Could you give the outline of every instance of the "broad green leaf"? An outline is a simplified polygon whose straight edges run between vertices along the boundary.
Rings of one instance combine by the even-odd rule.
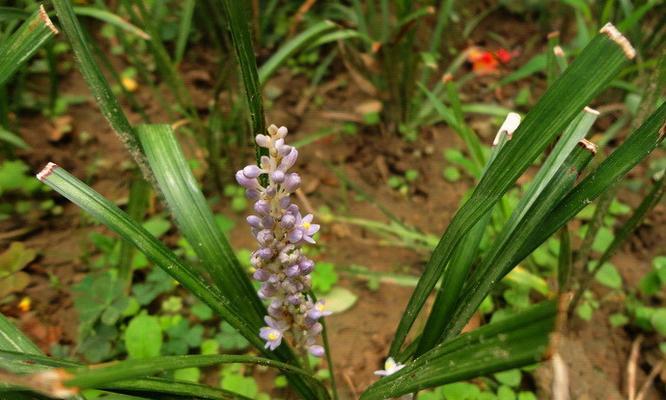
[[[595,275],[596,280],[602,284],[610,288],[615,289],[621,289],[623,281],[615,266],[610,263],[604,263],[599,270]]]
[[[663,307],[658,309],[652,314],[651,321],[652,325],[657,332],[662,336],[666,336],[666,308]]]
[[[505,371],[498,373],[494,374],[495,379],[500,383],[512,387],[517,387],[521,384],[522,376],[520,369],[513,369],[511,370]]]
[[[155,357],[159,355],[162,345],[162,329],[156,317],[150,316],[146,314],[140,314],[132,319],[128,325],[125,334],[125,345],[130,358],[138,359]]]
[[[345,288],[339,287],[334,287],[329,293],[321,297],[325,302],[326,309],[334,313],[340,313],[350,309],[356,302],[359,297],[349,290]]]
[[[335,265],[331,263],[325,262],[319,262],[313,271],[312,276],[312,287],[317,293],[324,294],[328,293],[331,289],[338,281],[338,275],[335,270]]]
[[[36,258],[37,252],[33,249],[28,248],[21,242],[12,242],[8,248],[0,254],[0,279],[7,277],[16,272],[21,270]]]

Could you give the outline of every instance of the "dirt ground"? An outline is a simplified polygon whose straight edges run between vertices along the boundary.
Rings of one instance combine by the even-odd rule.
[[[368,127],[357,135],[323,139],[303,148],[297,170],[303,177],[305,196],[313,209],[348,202],[349,216],[386,220],[383,215],[372,203],[355,201],[353,195],[341,198],[341,182],[327,165],[339,165],[349,177],[401,219],[426,233],[437,235],[442,233],[472,182],[465,178],[453,184],[440,178],[444,162],[441,150],[448,147],[462,149],[463,145],[453,131],[443,126],[425,127],[416,143],[409,143]],[[64,207],[63,215],[33,221],[28,231],[13,235],[26,222],[18,219],[0,222],[0,246],[19,239],[40,252],[38,259],[27,268],[32,280],[24,294],[33,298],[33,312],[21,314],[14,303],[0,305],[2,313],[19,319],[22,328],[45,349],[54,343],[69,344],[75,343],[77,324],[69,287],[83,278],[88,269],[80,256],[91,246],[86,242],[90,227],[85,224],[78,209],[62,198],[55,196],[56,202]],[[37,172],[48,160],[59,164],[78,177],[87,178],[95,189],[115,202],[127,197],[130,171],[121,167],[130,164],[127,153],[106,123],[91,99],[87,103],[70,107],[74,131],[59,141],[44,140],[53,128],[50,122],[37,114],[20,115],[21,135],[33,150],[18,153]],[[378,290],[369,290],[365,282],[343,275],[340,284],[359,296],[359,301],[348,311],[330,317],[328,323],[338,386],[345,398],[353,398],[376,379],[372,372],[381,367],[393,334],[412,289],[383,283]],[[612,399],[625,397],[627,360],[635,332],[611,328],[607,316],[621,306],[622,298],[603,306],[591,322],[573,321],[561,352],[571,371],[572,389],[577,399]],[[378,246],[370,233],[361,228],[336,223],[323,227],[321,241],[324,251],[317,257],[339,266],[362,265],[373,271],[419,274],[424,264],[423,256],[412,251]],[[269,111],[268,122],[289,126],[294,141],[339,121],[339,114],[354,115],[360,102],[371,100],[352,85],[333,87],[324,94],[324,105],[312,106],[299,115],[295,110],[303,82],[282,73],[272,83],[285,91]],[[613,259],[628,286],[634,286],[649,269],[652,257],[665,254],[666,226],[666,208],[662,201],[635,235]],[[481,90],[487,83],[484,78],[469,86],[464,94],[465,101],[497,101],[511,108],[510,100],[523,82],[497,92]],[[408,169],[417,169],[420,176],[409,197],[398,194],[386,185],[387,174],[402,173]],[[65,94],[90,96],[78,73],[73,72],[62,80],[61,89]],[[486,144],[495,134],[491,117],[475,116],[468,120]],[[250,238],[240,216],[227,212],[239,221],[230,238],[234,245],[250,247]],[[549,381],[548,370],[537,374],[535,383],[543,396],[548,396]],[[634,207],[641,199],[631,193],[621,193],[622,199]],[[535,34],[536,28],[522,23],[520,30],[523,37]],[[239,161],[224,179],[232,182],[234,171],[242,166],[242,157],[235,157]],[[639,385],[644,380],[647,363],[639,363]],[[521,35],[507,35],[514,42],[507,45],[519,48]],[[529,55],[520,55],[513,67],[527,60]],[[344,70],[329,79],[347,79]],[[91,135],[85,145],[81,144],[83,132]],[[160,118],[161,110],[153,109],[150,114]],[[629,175],[638,178],[642,176],[638,169]],[[536,88],[544,86],[542,81],[531,82]],[[59,285],[53,285],[51,275],[58,277]],[[603,293],[603,287],[593,287],[596,292]],[[651,395],[656,400],[661,395],[654,391]],[[148,102],[150,95],[139,93]],[[536,98],[539,88],[531,93]],[[500,30],[510,28],[506,23]]]

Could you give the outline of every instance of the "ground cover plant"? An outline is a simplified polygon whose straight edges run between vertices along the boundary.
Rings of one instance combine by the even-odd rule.
[[[663,6],[657,1],[490,2],[482,5],[421,1],[163,1],[75,2],[55,0],[44,4],[27,1],[0,6],[0,141],[5,158],[0,163],[0,240],[7,245],[0,258],[0,397],[7,398],[404,399],[658,398],[664,395],[666,341],[664,234],[664,140],[666,129]],[[610,352],[622,369],[603,370]]]

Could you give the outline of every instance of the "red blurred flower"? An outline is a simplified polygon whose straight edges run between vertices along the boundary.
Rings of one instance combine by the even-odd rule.
[[[498,72],[499,62],[491,52],[482,49],[477,47],[473,47],[467,50],[467,59],[472,65],[474,72],[479,75],[483,75],[494,74]]]
[[[515,55],[511,52],[510,52],[503,48],[501,48],[495,52],[495,56],[496,56],[498,60],[504,64],[506,64],[511,61],[511,60],[514,56]]]

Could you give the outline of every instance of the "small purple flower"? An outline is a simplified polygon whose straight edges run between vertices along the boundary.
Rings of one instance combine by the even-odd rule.
[[[270,278],[271,274],[270,272],[265,270],[266,269],[257,269],[253,274],[253,278],[258,281],[262,282],[266,281]]]
[[[374,371],[374,374],[382,377],[391,375],[405,367],[405,365],[398,363],[391,357],[390,357],[385,361],[384,370],[380,370]]]
[[[258,166],[254,165],[249,165],[245,167],[244,167],[242,171],[245,176],[246,177],[251,179],[256,178],[262,173],[262,171]]]
[[[312,355],[316,357],[322,357],[325,353],[325,351],[323,347],[319,345],[313,345],[309,347],[308,350],[310,353]]]
[[[244,174],[242,170],[241,170],[236,173],[236,179],[239,184],[249,190],[258,189],[260,186],[258,180],[255,178],[249,178]]]
[[[280,345],[282,340],[283,334],[282,332],[276,329],[268,327],[262,327],[260,330],[260,337],[266,341],[265,348],[269,348],[272,351]]]
[[[288,193],[292,193],[296,191],[300,185],[301,181],[300,176],[295,173],[291,173],[286,175],[283,185],[283,187]]]
[[[310,243],[314,244],[315,242],[312,236],[319,231],[320,225],[316,224],[312,224],[313,216],[312,214],[308,214],[300,220],[300,227],[303,233],[302,239]]]
[[[254,228],[262,228],[262,222],[260,218],[254,215],[251,215],[246,218],[247,223]]]
[[[325,310],[324,303],[324,302],[320,300],[316,303],[313,306],[307,313],[307,317],[315,321],[323,317],[331,315],[332,313],[331,311]]]

